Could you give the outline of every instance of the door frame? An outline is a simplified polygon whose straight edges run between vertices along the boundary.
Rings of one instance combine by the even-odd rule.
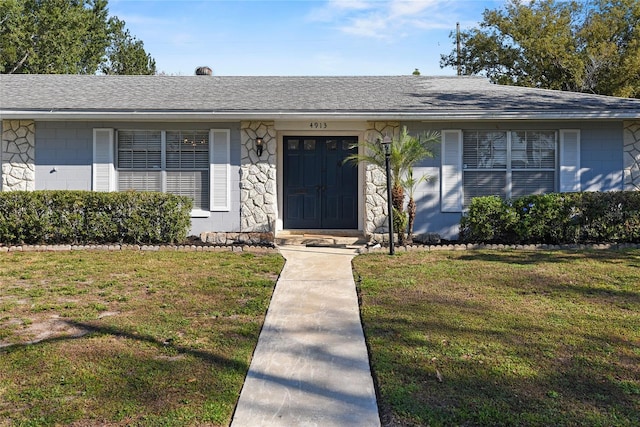
[[[301,122],[300,121],[292,122],[275,122],[276,135],[277,141],[277,163],[276,167],[278,215],[276,222],[276,232],[284,230],[284,213],[283,209],[284,179],[283,166],[284,168],[284,136],[302,136],[331,137],[350,136],[357,137],[359,142],[364,141],[367,122],[327,122],[327,130],[309,130],[310,120]],[[364,164],[360,163],[358,165],[357,203],[358,209],[358,227],[357,231],[363,231],[366,213],[364,208],[365,172]],[[359,147],[359,154],[361,154],[362,147]]]

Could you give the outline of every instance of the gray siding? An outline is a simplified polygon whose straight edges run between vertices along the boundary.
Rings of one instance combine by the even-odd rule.
[[[91,190],[92,164],[92,150],[93,128],[90,124],[83,122],[36,122],[36,148],[35,153],[36,167],[36,190]]]
[[[93,128],[177,130],[182,129],[203,129],[218,128],[231,130],[231,210],[227,212],[211,212],[208,218],[192,218],[191,234],[196,235],[205,231],[240,231],[240,187],[239,183],[240,147],[240,132],[238,123],[167,123],[121,122],[116,123],[102,122],[36,122],[36,190],[91,190],[93,153]]]
[[[581,129],[581,182],[583,191],[610,191],[623,189],[623,124],[619,122],[583,122],[576,127]]]

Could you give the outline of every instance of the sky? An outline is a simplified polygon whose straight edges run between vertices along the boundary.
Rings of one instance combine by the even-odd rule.
[[[440,55],[450,53],[454,48],[454,39],[449,37],[459,23],[462,30],[476,27],[481,20],[483,10],[501,8],[506,0],[287,0],[279,1],[257,0],[109,0],[109,14],[125,21],[130,33],[144,43],[145,50],[155,59],[158,72],[173,75],[193,75],[197,66],[209,66],[217,76],[286,76],[409,75],[417,68],[422,75],[455,75],[455,68],[440,68]]]

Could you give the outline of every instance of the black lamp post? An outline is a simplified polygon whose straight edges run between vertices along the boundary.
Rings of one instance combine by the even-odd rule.
[[[392,196],[391,187],[390,168],[390,164],[391,146],[392,140],[388,135],[380,142],[384,149],[385,155],[386,179],[387,190],[388,208],[388,218],[389,240],[389,254],[394,255],[395,251],[393,235],[394,234],[393,225],[393,215]]]

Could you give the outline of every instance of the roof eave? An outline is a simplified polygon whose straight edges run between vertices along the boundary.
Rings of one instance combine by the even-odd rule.
[[[535,111],[440,110],[410,111],[118,111],[44,110],[0,110],[0,120],[36,120],[45,121],[68,120],[108,120],[131,121],[202,121],[269,120],[313,120],[317,119],[344,120],[386,120],[409,121],[454,121],[477,120],[499,121],[504,120],[625,120],[640,119],[640,110],[576,111],[575,110]]]

